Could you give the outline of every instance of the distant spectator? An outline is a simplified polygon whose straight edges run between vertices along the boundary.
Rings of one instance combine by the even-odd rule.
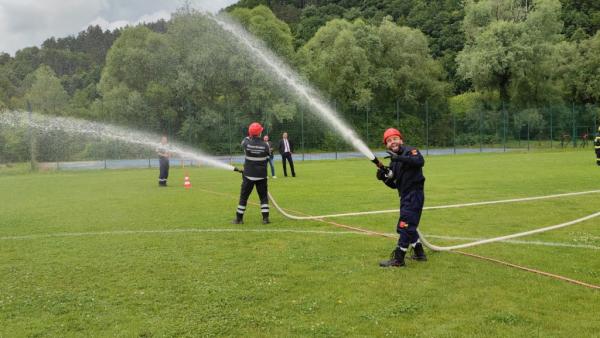
[[[268,144],[269,148],[269,156],[268,160],[271,170],[271,174],[272,178],[276,179],[274,165],[274,158],[272,142],[269,140],[269,136],[267,135],[266,134],[263,138],[263,141]]]
[[[581,139],[582,141],[580,146],[584,148],[587,147],[589,136],[588,132],[587,131],[582,134]]]
[[[567,146],[570,138],[568,134],[564,133],[561,136],[561,148],[564,148],[566,144]]]
[[[292,156],[294,151],[294,147],[293,142],[288,139],[288,134],[289,133],[285,132],[282,134],[282,138],[279,142],[279,151],[282,157],[284,177],[285,176],[287,177],[286,161],[289,161],[292,177],[296,177]]]
[[[156,150],[159,157],[159,176],[158,183],[160,187],[167,187],[167,181],[169,173],[169,162],[170,154],[167,136],[162,136],[159,147]]]

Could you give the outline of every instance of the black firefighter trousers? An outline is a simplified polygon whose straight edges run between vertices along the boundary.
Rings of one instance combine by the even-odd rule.
[[[268,190],[267,178],[260,180],[254,181],[247,178],[248,177],[243,176],[243,180],[242,182],[239,203],[236,212],[238,219],[242,219],[246,209],[248,199],[255,185],[258,195],[259,195],[261,211],[264,220],[269,217]]]

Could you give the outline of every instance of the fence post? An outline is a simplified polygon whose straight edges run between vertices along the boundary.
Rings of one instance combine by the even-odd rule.
[[[527,128],[527,147],[529,153],[530,150],[530,122],[528,117]]]
[[[59,140],[62,138],[58,137],[57,136],[57,140],[54,143],[54,150],[53,148],[56,164],[56,170],[59,171],[60,169],[59,160],[59,156],[58,152],[60,152],[55,148],[59,147],[60,149]]]
[[[553,110],[554,109],[550,108],[550,147],[552,150],[553,146]]]
[[[507,141],[506,137],[507,131],[507,114],[504,101],[502,101],[502,108],[503,112],[502,116],[503,122],[503,151],[506,152],[507,146]]]
[[[574,101],[572,101],[572,135],[573,147],[576,148],[576,141],[577,143],[576,136],[576,127],[575,110]]]
[[[228,119],[228,138],[229,152],[230,160],[229,162],[231,165],[232,161],[232,138],[231,131],[232,133],[231,122],[231,109],[228,109],[227,115]]]
[[[369,140],[369,115],[370,105],[368,104],[366,108],[366,136],[367,146],[368,148]]]
[[[36,145],[35,134],[33,130],[32,123],[32,109],[31,104],[28,100],[26,104],[27,106],[29,124],[28,133],[29,131],[30,151],[30,170],[32,171],[36,171],[37,169],[36,154]]]
[[[452,112],[453,122],[453,153],[456,154],[456,116],[455,112]]]
[[[302,161],[306,160],[305,159],[305,150],[304,131],[303,110],[305,110],[301,108],[300,110],[301,114],[301,135],[302,153]]]
[[[338,158],[338,137],[335,137],[335,160],[339,159]],[[335,111],[337,114],[337,101],[335,98],[333,102]]]
[[[429,117],[428,102],[426,98],[425,103],[426,122],[426,156],[428,156],[429,150]]]
[[[593,105],[593,117],[594,129],[593,133],[598,136],[597,118],[597,112],[596,105]]]
[[[479,117],[479,133],[480,149],[480,153],[484,152],[483,151],[483,147],[482,142],[483,144],[482,133],[482,127],[483,123],[482,122],[483,116],[483,112],[484,111],[480,110]]]
[[[399,100],[397,97],[396,102],[396,128],[399,128]]]

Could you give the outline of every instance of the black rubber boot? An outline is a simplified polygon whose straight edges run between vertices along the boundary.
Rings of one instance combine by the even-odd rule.
[[[378,264],[382,267],[398,267],[405,266],[405,261],[404,259],[406,252],[401,250],[400,248],[396,248],[391,254],[389,260],[385,261],[382,261]]]
[[[427,259],[422,243],[418,243],[414,246],[413,251],[413,253],[411,257],[413,260],[420,261],[427,261]]]
[[[235,219],[230,223],[235,224],[244,224],[243,219],[243,214],[236,213],[236,219]]]

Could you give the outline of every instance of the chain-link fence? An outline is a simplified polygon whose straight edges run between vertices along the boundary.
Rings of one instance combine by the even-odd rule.
[[[405,114],[396,108],[383,111],[353,107],[346,111],[333,104],[341,116],[349,116],[346,121],[368,145],[372,150],[382,151],[381,136],[385,128],[396,127],[402,131],[406,143],[420,148],[424,154],[505,151],[513,149],[528,150],[562,148],[593,148],[592,142],[597,133],[600,119],[600,108],[596,105],[565,105],[524,109],[514,109],[507,103],[493,108],[459,112],[437,111],[424,102],[417,114]],[[45,167],[58,169],[85,166],[97,168],[147,167],[157,167],[155,149],[110,139],[93,138],[56,130],[44,133],[25,126],[17,128],[0,124],[0,165],[9,165],[16,163],[40,163]],[[287,132],[294,146],[296,160],[322,159],[335,159],[361,156],[319,117],[305,107],[299,106],[294,118],[281,121],[265,111],[260,121],[265,128],[262,135],[269,135],[276,152],[283,132]],[[202,122],[205,134],[188,135],[169,130],[171,141],[196,147],[203,152],[218,157],[224,161],[237,162],[242,161],[240,143],[247,132],[247,126],[251,121],[242,111],[223,111],[221,117]],[[175,165],[184,164],[186,159],[173,158]]]

